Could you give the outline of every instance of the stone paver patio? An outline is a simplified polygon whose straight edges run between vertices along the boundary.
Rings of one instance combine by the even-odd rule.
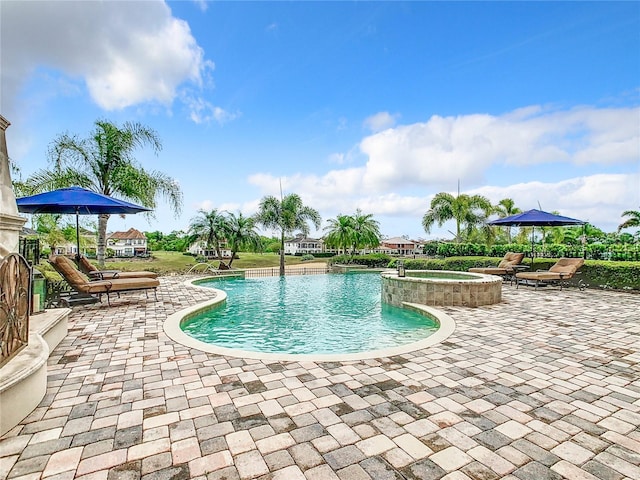
[[[457,330],[441,345],[399,356],[352,362],[270,362],[219,356],[191,350],[167,338],[161,326],[170,313],[211,297],[207,291],[183,287],[184,276],[162,278],[158,302],[142,294],[125,295],[108,306],[74,307],[67,336],[50,356],[47,394],[36,410],[0,440],[0,478],[61,480],[242,479],[304,480],[429,479],[640,479],[640,295],[608,292],[504,287],[502,304],[474,309],[443,308],[457,322]]]

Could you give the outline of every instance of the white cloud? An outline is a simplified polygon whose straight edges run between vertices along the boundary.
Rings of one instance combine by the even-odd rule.
[[[397,119],[401,115],[397,114],[391,114],[387,112],[380,112],[366,118],[363,123],[364,127],[373,132],[379,132],[386,129],[393,127],[396,123]]]
[[[15,108],[12,102],[30,75],[38,68],[50,68],[67,76],[84,80],[92,100],[104,110],[115,110],[146,102],[170,105],[176,97],[180,86],[187,83],[201,88],[203,78],[213,66],[212,62],[205,60],[203,51],[194,38],[187,23],[173,16],[169,7],[162,0],[137,2],[2,2],[3,55],[2,59],[3,101],[6,107]]]
[[[201,11],[203,12],[207,11],[208,7],[207,0],[193,0]]]
[[[497,163],[521,167],[548,162],[567,162],[575,164],[620,164],[637,162],[640,149],[640,108],[597,109],[585,107],[564,111],[546,111],[540,107],[528,107],[500,116],[478,114],[453,117],[432,116],[428,121],[386,130],[363,139],[360,144],[361,151],[368,156],[364,184],[371,188],[386,189],[399,185],[445,185],[460,180],[464,183],[480,183],[487,168]]]
[[[234,113],[226,111],[220,107],[213,105],[202,97],[185,94],[181,97],[190,112],[189,116],[192,121],[197,124],[208,123],[213,120],[222,125],[237,118],[241,115],[239,112]]]
[[[547,211],[558,211],[563,215],[588,221],[606,231],[614,231],[620,222],[620,215],[624,210],[635,209],[640,203],[640,174],[601,174],[571,178],[556,182],[531,181],[505,186],[484,186],[463,193],[484,195],[494,203],[504,198],[512,198],[523,211],[539,207]],[[319,210],[325,220],[340,214],[351,214],[358,208],[367,213],[374,214],[382,224],[383,233],[388,235],[407,234],[414,236],[426,236],[420,224],[436,191],[424,196],[408,195],[401,192],[391,192],[376,194],[367,194],[357,189],[351,190],[338,182],[333,182],[330,178],[298,175],[281,179],[284,193],[298,192],[305,203]],[[278,178],[263,174],[252,176],[249,182],[263,189],[263,195],[279,195]],[[402,219],[403,232],[385,230],[389,222],[384,219]],[[452,227],[446,224],[440,229],[434,229],[432,237],[450,237],[446,230]],[[256,212],[259,200],[252,202],[252,208],[245,207],[243,211]]]
[[[208,211],[209,211],[214,208],[214,203],[210,200],[202,200],[204,201],[196,202],[193,206],[193,208],[197,211],[201,210]]]
[[[557,211],[563,215],[587,221],[607,231],[613,231],[621,221],[620,217],[623,211],[636,208],[640,203],[640,172],[629,174],[596,174],[588,176],[576,177],[556,182],[542,182],[538,181],[523,183],[502,187],[488,186],[475,189],[467,193],[484,195],[494,203],[504,198],[513,198],[517,206],[523,210],[541,207],[544,211]]]
[[[587,220],[608,231],[613,231],[619,222],[620,212],[640,206],[640,173],[618,173],[638,164],[640,147],[640,108],[599,109],[591,107],[560,110],[531,106],[496,116],[481,114],[452,117],[433,116],[426,122],[392,128],[364,138],[360,143],[361,152],[369,158],[364,165],[333,169],[322,175],[297,173],[281,177],[283,191],[299,193],[305,202],[329,216],[353,212],[357,208],[375,215],[404,218],[415,227],[411,234],[422,234],[420,223],[433,195],[439,191],[452,190],[459,179],[463,185],[486,185],[485,177],[491,168],[492,179],[496,168],[505,170],[509,176],[500,181],[508,186],[466,187],[464,193],[481,193],[496,203],[503,198],[513,198],[521,209],[537,208],[539,202],[544,210],[558,210],[564,215]],[[265,194],[278,195],[280,178],[269,174],[254,174],[248,180]],[[522,181],[535,169],[534,178],[541,177],[536,165],[547,164],[557,181],[539,182]],[[356,158],[347,151],[347,157]]]

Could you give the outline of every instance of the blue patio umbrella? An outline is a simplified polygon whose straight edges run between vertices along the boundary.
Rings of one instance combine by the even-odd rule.
[[[122,200],[98,193],[79,187],[69,187],[25,197],[17,198],[18,212],[36,214],[40,213],[59,214],[76,214],[77,253],[78,257],[80,253],[79,226],[79,215],[120,214],[133,214],[150,210],[150,209]]]
[[[533,209],[521,213],[488,222],[489,225],[502,226],[533,227],[535,231],[535,226],[549,227],[575,225],[583,225],[587,223],[584,221],[547,212],[539,210]],[[533,264],[534,250],[533,240],[534,234],[532,230],[532,254],[531,256]]]

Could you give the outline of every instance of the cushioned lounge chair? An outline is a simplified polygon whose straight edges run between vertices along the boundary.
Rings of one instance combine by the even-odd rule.
[[[535,282],[536,289],[539,285],[558,284],[562,290],[564,284],[575,275],[584,263],[584,259],[580,258],[560,258],[549,270],[532,272],[521,272],[516,274],[517,285],[523,280]],[[584,289],[581,281],[578,288]]]
[[[79,293],[89,295],[97,295],[100,299],[102,294],[106,294],[108,303],[110,306],[110,294],[139,290],[145,290],[145,293],[152,288],[157,301],[157,295],[156,290],[159,285],[159,280],[156,278],[143,277],[122,279],[98,280],[92,281],[85,275],[77,269],[73,261],[66,257],[61,255],[57,255],[50,258],[49,261],[54,268],[64,279],[71,287]]]
[[[521,264],[524,257],[524,253],[518,253],[508,252],[496,267],[477,267],[468,269],[469,272],[486,274],[497,275],[506,278],[513,276],[516,271],[515,267]]]
[[[92,279],[101,279],[99,280],[116,279],[143,278],[157,278],[158,274],[154,272],[146,271],[134,271],[128,272],[113,270],[100,270],[94,265],[83,255],[81,255],[78,260],[78,264],[80,271],[87,275]]]

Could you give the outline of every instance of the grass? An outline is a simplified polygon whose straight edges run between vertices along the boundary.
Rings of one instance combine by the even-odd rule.
[[[105,261],[105,269],[109,270],[132,271],[146,270],[155,272],[161,275],[166,275],[176,273],[185,273],[197,263],[195,257],[178,252],[164,251],[154,251],[149,259],[136,258],[128,259],[113,259]],[[238,257],[233,261],[232,268],[237,269],[279,267],[279,255],[272,253],[257,254],[239,252]],[[59,276],[47,262],[42,260],[37,268],[47,276],[59,280]],[[308,262],[303,262],[301,256],[291,256],[287,255],[284,262],[287,266],[303,264]],[[220,261],[209,261],[212,266],[217,267]],[[312,260],[312,262],[326,262],[326,258]]]
[[[149,270],[161,274],[180,273],[184,273],[197,263],[195,257],[183,254],[179,252],[157,251],[153,251],[150,259],[119,259],[112,261],[107,261],[105,267],[107,269],[127,271],[142,270]],[[236,269],[277,267],[279,264],[279,255],[272,253],[248,253],[240,252],[232,264],[232,268]],[[304,263],[300,256],[286,256],[285,261],[287,266],[302,264]],[[208,262],[213,266],[217,267],[220,262],[216,260]],[[327,259],[315,259],[314,262],[325,262]]]

